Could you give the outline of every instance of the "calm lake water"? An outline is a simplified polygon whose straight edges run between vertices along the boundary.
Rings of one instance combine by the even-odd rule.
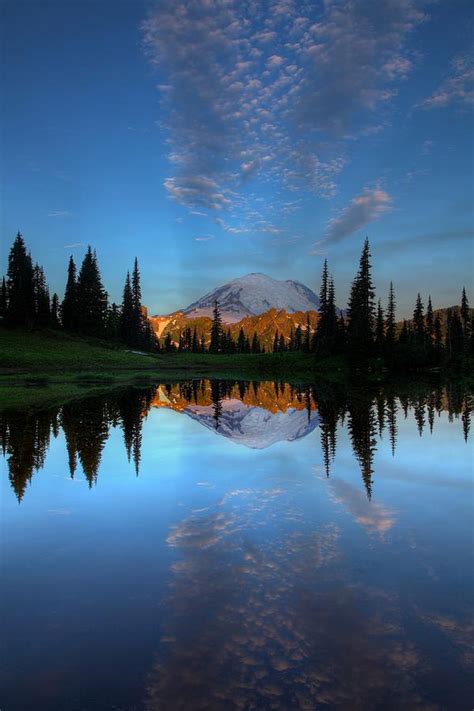
[[[1,462],[1,711],[166,711],[334,709],[471,709],[474,701],[473,528],[473,450],[469,435],[472,398],[458,388],[411,387],[405,392],[381,389],[352,391],[326,386],[296,389],[286,384],[196,381],[120,391],[39,412],[9,412],[0,416],[0,435],[5,455]]]

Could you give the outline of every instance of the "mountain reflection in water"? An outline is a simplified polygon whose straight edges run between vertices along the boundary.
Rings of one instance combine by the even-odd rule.
[[[435,711],[470,708],[474,674],[472,580],[472,483],[469,479],[472,397],[458,386],[412,385],[401,390],[377,385],[352,389],[324,383],[300,388],[286,383],[196,380],[122,389],[43,410],[3,411],[0,416],[0,441],[4,452],[2,501],[5,571],[3,602],[9,613],[1,622],[3,707],[12,711],[280,711],[412,709]]]

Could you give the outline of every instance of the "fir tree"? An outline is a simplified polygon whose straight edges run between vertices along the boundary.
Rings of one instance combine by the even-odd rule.
[[[281,334],[279,340],[279,344],[278,348],[279,352],[285,352],[286,350],[286,345],[285,338],[283,334]]]
[[[137,257],[135,257],[131,283],[132,297],[132,320],[131,324],[132,328],[132,345],[139,347],[143,347],[143,340],[145,325],[145,321],[141,301],[141,292],[140,277]]]
[[[470,311],[468,299],[466,293],[465,287],[464,286],[462,291],[461,308],[461,319],[464,330],[466,330],[469,324],[470,318]]]
[[[130,273],[127,272],[123,293],[123,297],[121,311],[121,316],[120,331],[121,337],[124,343],[130,346],[134,346],[134,308],[133,295],[131,286]]]
[[[242,326],[239,331],[237,343],[237,352],[240,353],[244,353],[245,351],[245,336]]]
[[[421,298],[420,294],[418,292],[417,299],[415,309],[413,315],[413,324],[415,340],[418,345],[423,346],[425,342],[425,330],[424,311],[424,307]]]
[[[375,342],[378,353],[381,354],[383,353],[385,342],[385,329],[384,314],[383,309],[381,305],[381,301],[379,298],[378,303],[376,320],[375,333]]]
[[[371,275],[370,252],[369,243],[366,238],[360,260],[358,272],[353,282],[348,307],[348,325],[347,330],[349,351],[352,357],[356,359],[368,357],[371,353],[373,346],[373,332],[375,308],[374,303],[374,290]]]
[[[273,352],[275,353],[279,351],[279,344],[280,344],[278,328],[275,333],[273,344]]]
[[[119,308],[116,303],[113,302],[107,309],[106,326],[106,335],[107,339],[116,342],[120,340],[121,336],[121,314]]]
[[[57,293],[54,293],[51,302],[50,324],[52,329],[57,329],[60,327],[59,312],[60,307],[59,304],[59,299]]]
[[[434,338],[434,316],[432,304],[431,295],[429,295],[428,299],[428,303],[426,313],[426,327],[425,325],[426,331],[426,335],[430,346],[432,345]]]
[[[304,349],[306,352],[310,352],[311,348],[311,333],[310,318],[308,313],[307,312],[306,321],[306,327],[304,335]]]
[[[9,254],[7,277],[7,298],[8,302],[7,323],[12,326],[32,326],[35,318],[35,302],[33,270],[31,255],[27,253],[25,244],[22,235],[18,232]]]
[[[441,350],[443,346],[443,337],[441,319],[439,314],[437,314],[434,321],[434,339],[435,347],[439,350]]]
[[[0,292],[0,319],[2,323],[6,322],[8,307],[7,289],[5,277],[2,277],[2,284]]]
[[[196,327],[195,326],[193,330],[192,345],[192,349],[191,349],[193,353],[198,353],[199,351],[199,344]]]
[[[301,351],[302,349],[302,343],[303,339],[302,332],[301,324],[298,324],[295,331],[295,350],[297,351]]]
[[[71,255],[69,260],[67,281],[65,289],[64,298],[61,305],[61,320],[63,328],[68,331],[77,331],[77,291],[76,268],[72,255]]]
[[[215,354],[221,352],[222,326],[222,320],[219,305],[217,299],[214,304],[213,315],[213,319],[211,329],[211,334],[210,345],[209,352]]]
[[[392,353],[396,338],[396,305],[393,284],[391,281],[390,283],[388,302],[386,317],[385,340],[388,353]]]
[[[43,268],[36,264],[33,271],[34,298],[35,310],[35,324],[43,328],[49,325],[50,317],[50,301],[49,290],[46,281]]]
[[[102,284],[96,255],[89,246],[85,256],[83,260],[77,282],[77,311],[78,329],[80,333],[88,336],[103,337],[105,333],[107,310],[107,294],[104,289]]]
[[[256,330],[253,335],[253,337],[251,345],[251,352],[254,354],[258,354],[261,352],[260,345],[260,344]]]

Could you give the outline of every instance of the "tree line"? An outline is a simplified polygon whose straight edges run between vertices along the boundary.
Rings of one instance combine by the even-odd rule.
[[[3,278],[0,297],[0,318],[7,327],[47,328],[58,329],[88,337],[102,338],[134,348],[153,351],[157,349],[157,340],[141,301],[140,274],[136,257],[131,277],[127,271],[124,288],[122,304],[109,303],[108,295],[103,285],[96,253],[89,245],[78,271],[72,255],[69,260],[63,301],[54,293],[51,298],[43,267],[34,263],[31,254],[27,249],[22,235],[18,233],[9,252],[7,276]]]
[[[198,333],[196,328],[184,327],[175,343],[169,331],[161,345],[155,334],[142,303],[140,275],[136,257],[131,274],[127,271],[121,304],[110,303],[102,281],[96,253],[89,245],[78,272],[74,259],[70,256],[63,301],[54,293],[51,298],[43,268],[33,261],[22,236],[18,232],[9,254],[7,276],[2,281],[0,296],[0,319],[8,326],[25,326],[31,328],[54,328],[81,335],[101,338],[142,350],[151,351],[226,354],[263,353],[265,349],[256,330],[251,337],[241,328],[236,339],[224,325],[219,304],[215,301],[209,337]],[[325,259],[321,278],[320,301],[317,328],[311,328],[309,314],[305,324],[296,326],[288,337],[275,330],[272,352],[308,352],[322,357],[342,355],[356,363],[379,357],[390,367],[423,367],[455,362],[474,352],[473,316],[463,287],[460,307],[448,309],[444,324],[439,313],[434,312],[430,295],[425,309],[420,293],[417,297],[412,320],[397,324],[395,290],[391,282],[385,308],[375,295],[369,243],[366,239],[360,258],[358,271],[352,283],[347,311],[337,310],[334,281]]]

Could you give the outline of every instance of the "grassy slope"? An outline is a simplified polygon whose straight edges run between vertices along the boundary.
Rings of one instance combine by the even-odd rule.
[[[47,400],[64,401],[70,397],[81,396],[87,391],[94,392],[107,387],[128,383],[163,382],[194,377],[218,376],[223,378],[248,379],[278,379],[295,382],[309,382],[317,376],[330,380],[343,380],[346,368],[342,360],[332,359],[316,363],[313,356],[300,354],[276,354],[215,356],[207,354],[188,354],[136,355],[125,350],[112,348],[98,341],[86,340],[54,331],[40,332],[11,331],[1,329],[0,334],[0,404],[8,407],[36,404],[40,406]]]

